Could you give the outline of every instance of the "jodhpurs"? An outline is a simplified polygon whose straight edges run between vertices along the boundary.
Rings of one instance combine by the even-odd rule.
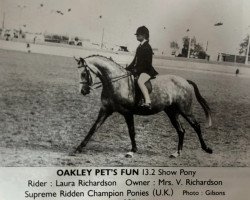
[[[151,103],[151,102],[148,91],[147,86],[146,88],[145,84],[151,77],[146,73],[141,73],[138,80],[138,84],[143,94],[145,101],[146,104]]]

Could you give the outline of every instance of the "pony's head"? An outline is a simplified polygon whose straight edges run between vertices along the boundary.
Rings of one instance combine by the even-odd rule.
[[[119,80],[128,76],[127,71],[121,66],[113,61],[109,58],[99,55],[93,55],[83,58],[76,58],[74,57],[77,62],[79,74],[80,82],[79,80],[80,85],[79,90],[81,94],[86,95],[90,93],[90,90],[93,90],[102,86],[106,86],[106,89],[109,89],[107,85],[108,85],[112,82],[118,81]],[[100,79],[97,83],[96,78]]]
[[[79,71],[79,75],[80,79],[79,83],[80,85],[79,90],[81,94],[86,95],[90,93],[91,86],[93,83],[92,77],[91,74],[90,69],[87,64],[85,60],[82,58],[81,57],[78,59],[74,57],[77,62],[78,67]]]

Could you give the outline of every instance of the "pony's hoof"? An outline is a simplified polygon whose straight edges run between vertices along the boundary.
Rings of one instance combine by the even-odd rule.
[[[176,158],[180,156],[180,153],[178,152],[176,152],[172,154],[168,157],[172,158]]]
[[[82,150],[78,148],[76,148],[76,149],[70,152],[69,155],[70,156],[76,156],[76,154],[82,153]]]
[[[133,152],[129,152],[124,156],[127,158],[133,158],[134,154]]]
[[[212,154],[213,152],[213,150],[211,148],[207,147],[203,149],[206,153]]]
[[[74,151],[70,151],[72,152],[69,152],[68,156],[76,156],[76,152]]]

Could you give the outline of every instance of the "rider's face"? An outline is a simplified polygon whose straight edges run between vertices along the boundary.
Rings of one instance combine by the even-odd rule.
[[[136,35],[138,41],[141,42],[146,38],[142,35]]]

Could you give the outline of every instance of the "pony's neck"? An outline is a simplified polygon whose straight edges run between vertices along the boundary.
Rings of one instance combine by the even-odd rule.
[[[123,67],[116,63],[112,61],[108,58],[100,56],[94,56],[86,59],[87,63],[88,62],[90,67],[95,68],[95,70],[93,69],[95,71],[100,75],[100,78],[111,79],[120,76],[124,75],[127,73],[125,69]]]
[[[116,100],[122,98],[127,99],[128,96],[131,95],[130,88],[132,84],[132,79],[129,75],[126,69],[120,65],[105,57],[97,56],[90,56],[92,57],[85,58],[85,60],[90,68],[92,68],[95,73],[99,78],[101,81],[103,86],[101,98],[103,99],[107,99],[111,100],[112,99]]]

